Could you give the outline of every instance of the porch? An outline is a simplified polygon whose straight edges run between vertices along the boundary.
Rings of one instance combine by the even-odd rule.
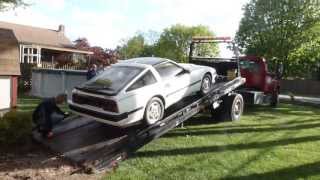
[[[72,69],[76,70],[81,69],[86,69],[87,64],[90,60],[90,56],[94,53],[87,51],[79,50],[71,47],[69,48],[65,48],[49,46],[34,45],[30,45],[20,44],[20,64],[28,64],[25,66],[30,66],[38,68],[53,69]]]

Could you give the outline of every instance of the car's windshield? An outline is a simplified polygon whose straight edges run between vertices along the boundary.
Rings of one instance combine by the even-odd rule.
[[[83,85],[87,88],[99,90],[103,90],[110,91],[115,93],[120,91],[127,84],[143,70],[144,69],[136,67],[128,66],[112,66],[107,68],[101,73],[94,78]]]

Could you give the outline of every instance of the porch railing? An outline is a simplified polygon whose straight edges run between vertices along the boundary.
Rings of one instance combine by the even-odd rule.
[[[61,65],[49,63],[40,63],[42,64],[38,64],[36,68],[39,69],[50,69],[67,70],[84,70],[87,68],[83,67],[85,66],[81,64],[77,65],[79,64],[71,65],[69,64]]]

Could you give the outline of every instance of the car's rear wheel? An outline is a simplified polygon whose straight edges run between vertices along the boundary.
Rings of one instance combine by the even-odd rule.
[[[161,99],[157,97],[153,97],[148,103],[146,107],[144,116],[145,122],[149,125],[151,125],[162,119],[164,114],[164,104]]]
[[[202,79],[200,91],[201,94],[203,95],[207,94],[210,90],[212,85],[211,77],[210,74],[207,73],[207,75],[206,73]]]

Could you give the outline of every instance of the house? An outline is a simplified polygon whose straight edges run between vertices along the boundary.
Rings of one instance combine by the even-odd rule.
[[[3,110],[9,109],[16,106],[17,102],[17,96],[18,76],[20,75],[19,56],[19,49],[17,45],[17,40],[12,30],[4,29],[0,29],[0,37],[1,41],[0,46],[0,88],[1,86],[0,95],[0,111]]]
[[[57,30],[46,29],[42,28],[35,27],[16,24],[5,22],[0,21],[0,28],[4,29],[8,29],[12,30],[17,40],[17,45],[19,48],[19,62],[22,63],[33,64],[41,67],[45,65],[50,66],[56,65],[56,61],[59,57],[63,56],[66,61],[78,62],[77,61],[81,55],[89,55],[94,53],[89,51],[85,51],[74,48],[72,43],[65,35],[65,29],[64,25],[60,25]]]
[[[78,60],[86,60],[85,58],[94,53],[74,48],[72,43],[65,35],[65,27],[62,25],[59,26],[58,30],[54,30],[34,27],[4,22],[0,22],[0,88],[1,86],[0,95],[0,110],[8,109],[17,105],[17,93],[18,85],[31,85],[31,68],[35,67],[55,68],[61,58],[64,63],[82,63]],[[30,68],[24,68],[29,66]]]

